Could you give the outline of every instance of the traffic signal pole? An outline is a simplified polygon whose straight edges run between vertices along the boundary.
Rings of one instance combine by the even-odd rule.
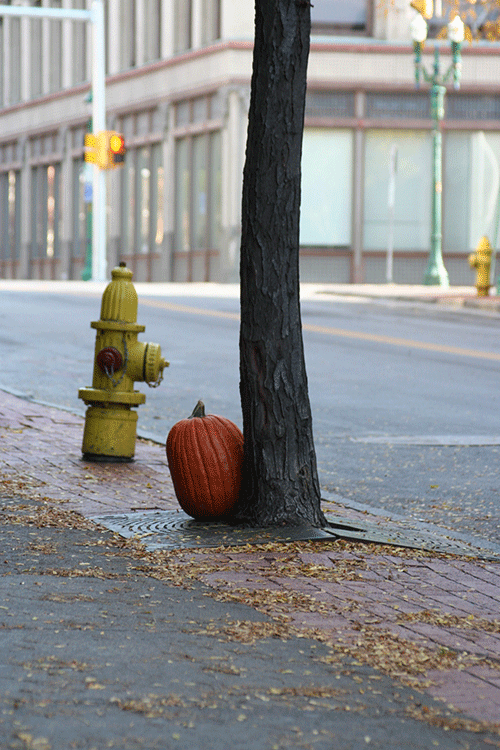
[[[91,10],[84,10],[57,8],[15,6],[0,4],[0,16],[8,16],[42,18],[90,23],[92,30],[92,112],[94,132],[104,131],[106,126],[105,85],[105,47],[104,14],[103,0],[93,0]],[[106,184],[105,173],[94,164],[93,183],[93,198],[92,202],[93,218],[92,247],[92,281],[105,281],[107,277],[106,240]]]
[[[92,22],[92,102],[93,132],[97,133],[106,129],[105,84],[105,44],[103,0],[93,0],[91,8]],[[93,228],[92,241],[92,281],[105,281],[107,277],[106,236],[106,176],[104,171],[94,163],[92,205]]]

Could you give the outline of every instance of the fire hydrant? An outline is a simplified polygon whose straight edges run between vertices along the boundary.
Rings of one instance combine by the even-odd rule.
[[[98,461],[132,461],[135,452],[137,413],[131,409],[145,402],[146,398],[144,394],[134,389],[134,382],[139,381],[145,382],[151,387],[157,387],[163,378],[163,369],[170,364],[162,358],[160,345],[153,343],[145,343],[137,341],[137,334],[145,330],[145,326],[137,324],[138,297],[132,281],[132,272],[123,262],[112,270],[112,279],[103,293],[101,308],[101,319],[90,324],[97,332],[92,387],[79,389],[78,395],[87,405],[82,450],[84,459]]]
[[[490,287],[490,274],[492,250],[488,238],[484,235],[479,242],[475,253],[469,254],[469,265],[477,270],[476,282],[477,292],[478,296],[488,296]]]

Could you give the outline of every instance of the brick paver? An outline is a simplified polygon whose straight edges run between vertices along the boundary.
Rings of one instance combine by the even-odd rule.
[[[178,562],[199,568],[200,578],[220,595],[232,596],[244,589],[246,601],[277,618],[286,620],[297,631],[312,635],[357,658],[397,676],[397,662],[390,663],[390,656],[407,649],[409,663],[415,658],[415,674],[424,690],[475,720],[498,724],[500,732],[500,563],[436,555],[391,551],[386,547],[338,542],[298,543],[256,552],[247,548],[175,553]],[[82,418],[67,412],[31,403],[0,391],[0,479],[4,496],[22,488],[32,495],[89,517],[151,509],[173,510],[177,507],[163,446],[139,441],[134,464],[94,464],[81,460]],[[412,673],[405,664],[404,674]]]

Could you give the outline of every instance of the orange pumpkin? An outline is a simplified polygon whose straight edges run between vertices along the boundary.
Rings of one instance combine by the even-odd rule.
[[[168,435],[166,445],[166,453],[176,495],[181,508],[189,515],[198,520],[216,519],[228,515],[238,499],[240,488],[243,457],[243,433],[230,419],[214,415],[205,415],[204,403],[199,401],[190,417],[177,422],[171,429]]]

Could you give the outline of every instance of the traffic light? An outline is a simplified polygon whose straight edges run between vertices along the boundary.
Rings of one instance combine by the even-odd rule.
[[[96,144],[97,164],[100,169],[106,169],[110,168],[109,147],[109,140],[107,131],[100,131],[96,136]]]
[[[108,134],[109,138],[108,142],[109,164],[110,167],[119,166],[124,163],[126,150],[124,136],[116,131],[109,131]]]
[[[97,163],[97,139],[96,135],[90,133],[86,133],[84,137],[84,161],[92,163]]]
[[[97,164],[100,169],[111,169],[124,164],[126,149],[123,135],[114,131],[102,131],[96,134],[86,133],[84,139],[84,157],[85,161]]]

